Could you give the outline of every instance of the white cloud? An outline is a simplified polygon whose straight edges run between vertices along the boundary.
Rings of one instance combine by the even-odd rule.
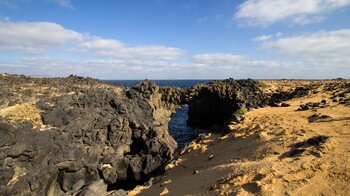
[[[48,22],[13,22],[8,20],[0,22],[0,51],[30,53],[47,53],[53,49],[63,51],[65,50],[70,51],[83,52],[87,53],[92,52],[99,56],[119,58],[142,59],[174,60],[183,55],[185,51],[177,48],[158,45],[140,45],[131,47],[124,45],[121,41],[113,39],[106,39],[87,35],[67,29],[57,24]]]
[[[71,74],[75,74],[83,76],[88,76],[96,78],[111,79],[135,79],[156,78],[183,77],[192,78],[191,75],[199,69],[197,65],[192,66],[192,64],[181,64],[173,62],[168,62],[155,60],[121,59],[102,59],[82,60],[78,60],[55,58],[44,58],[37,57],[33,58],[24,58],[13,61],[6,61],[0,60],[0,72],[15,73],[19,73],[29,75],[56,76],[67,76]]]
[[[283,36],[283,33],[279,32],[278,33],[269,35],[264,35],[253,38],[252,41],[257,42],[265,42],[274,38],[279,38]]]
[[[144,58],[153,58],[165,60],[174,60],[178,58],[184,54],[185,53],[183,50],[176,48],[163,46],[155,45],[143,45],[145,46],[127,47],[123,48],[117,51],[116,51],[115,55],[116,57],[129,58],[137,58],[135,57]]]
[[[47,52],[49,49],[71,43],[78,42],[83,40],[83,35],[77,32],[70,30],[66,29],[58,24],[47,22],[18,22],[4,21],[0,23],[0,51],[10,51],[32,53],[40,53]]]
[[[276,40],[267,41],[263,43],[263,48],[272,50],[281,53],[289,55],[302,57],[313,58],[331,58],[346,59],[350,58],[350,29],[341,29],[343,30],[329,31],[321,31],[314,33],[305,34],[297,36],[285,37],[280,38]]]
[[[257,42],[265,42],[274,38],[279,38],[283,36],[283,33],[279,32],[278,33],[270,35],[264,35],[253,38],[252,41]]]
[[[258,42],[266,41],[271,39],[274,37],[271,35],[263,35],[258,37],[257,37],[253,39],[253,41]]]
[[[350,63],[350,59],[345,60],[335,59],[327,58],[329,59],[310,59],[286,61],[276,60],[258,60],[238,55],[222,53],[218,53],[214,54],[206,54],[194,55],[192,62],[203,66],[203,72],[206,72],[210,76],[217,76],[220,78],[236,77],[234,78],[261,78],[265,79],[284,78],[291,78],[318,79],[327,78],[346,77],[350,77],[350,67],[347,65]]]
[[[312,33],[302,34],[297,36],[281,37],[277,37],[273,40],[268,40],[262,43],[263,48],[292,59],[299,59],[305,66],[306,70],[303,75],[306,77],[306,72],[310,74],[311,78],[322,78],[337,77],[337,73],[339,77],[350,77],[350,29],[341,29],[343,30],[327,31],[321,31]]]
[[[86,38],[86,40],[78,45],[73,51],[81,51],[85,52],[92,51],[96,53],[97,55],[101,56],[121,58],[138,59],[145,59],[149,58],[167,60],[174,60],[178,58],[183,55],[186,51],[176,48],[158,45],[143,45],[131,47],[124,45],[121,41],[112,39],[105,39],[97,37],[92,38]]]
[[[72,50],[84,52],[91,50],[99,52],[103,54],[104,53],[108,53],[108,51],[113,51],[121,49],[123,46],[123,45],[119,40],[109,39],[105,39],[98,37],[89,38],[87,37],[84,42],[79,43],[77,47]]]
[[[292,23],[301,25],[305,25],[309,24],[322,22],[322,21],[326,19],[326,17],[324,16],[312,16],[304,15],[301,15],[297,16],[292,19]]]
[[[350,70],[348,66],[338,66],[337,60],[320,62],[312,61],[286,61],[264,60],[258,60],[238,55],[222,53],[216,53],[212,54],[202,54],[194,55],[191,60],[183,63],[172,61],[162,61],[155,59],[149,59],[145,60],[137,59],[104,59],[78,60],[54,58],[42,58],[38,57],[30,58],[24,58],[13,61],[8,61],[0,60],[0,72],[19,73],[29,75],[54,76],[67,76],[71,74],[106,79],[143,79],[147,78],[152,79],[221,79],[230,77],[239,78],[262,78],[266,79],[283,78],[306,78],[313,79],[317,78],[344,77],[350,77]],[[328,66],[331,64],[335,64],[335,66]]]
[[[303,25],[311,23],[316,23],[321,21],[325,19],[324,15],[331,11],[350,5],[350,0],[247,0],[239,6],[234,18],[241,21],[243,24],[251,26],[268,25],[277,22],[286,21],[295,24]]]
[[[73,9],[74,7],[71,0],[51,0],[53,1],[61,6],[65,8]]]
[[[247,57],[243,56],[226,53],[209,53],[207,54],[203,54],[195,55],[192,57],[192,61],[196,63],[206,64],[209,65],[216,67],[229,66],[234,67],[249,68],[247,69],[254,68],[258,68],[256,67],[263,68],[261,67],[270,68],[282,68],[286,66],[290,66],[295,65],[295,63],[289,62],[277,61],[257,60],[253,60]]]
[[[213,65],[218,65],[216,66],[223,65],[235,65],[241,62],[246,60],[246,57],[242,56],[224,53],[210,53],[208,54],[203,54],[195,55],[192,57],[192,61],[198,63],[208,64]]]

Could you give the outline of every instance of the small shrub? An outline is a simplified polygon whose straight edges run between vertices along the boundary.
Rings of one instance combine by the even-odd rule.
[[[248,112],[248,111],[246,107],[242,107],[236,111],[235,114],[243,115]]]
[[[264,82],[260,81],[259,80],[258,85],[259,87],[263,89],[270,87],[270,85]]]

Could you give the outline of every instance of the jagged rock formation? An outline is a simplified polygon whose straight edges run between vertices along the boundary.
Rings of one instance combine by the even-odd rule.
[[[35,106],[40,109],[43,126],[41,130],[37,127],[33,128],[30,123],[18,123],[14,125],[9,124],[6,119],[1,119],[0,130],[1,137],[0,146],[0,166],[1,180],[0,195],[27,194],[73,194],[86,191],[90,185],[96,186],[101,178],[106,185],[101,187],[112,189],[130,188],[138,182],[143,182],[151,175],[162,170],[166,162],[172,158],[173,153],[176,148],[176,143],[167,131],[167,125],[171,112],[163,109],[161,103],[161,97],[158,86],[151,82],[147,81],[140,84],[131,89],[107,85],[93,80],[76,77],[71,77],[64,79],[38,79],[23,77],[9,77],[2,78],[1,89],[13,89],[18,86],[30,84],[37,89],[53,88],[55,93],[45,92],[46,96],[40,97]],[[37,98],[29,97],[32,101]]]
[[[223,127],[227,121],[237,120],[241,114],[235,113],[242,108],[243,110],[265,106],[267,103],[267,98],[263,93],[259,87],[258,82],[250,79],[246,80],[240,80],[228,79],[221,81],[214,81],[208,84],[203,85],[203,84],[198,85],[188,88],[166,87],[162,87],[161,90],[163,96],[162,99],[168,108],[175,108],[180,106],[178,105],[189,104],[189,118],[187,122],[191,126],[199,128],[208,129],[214,126]]]
[[[251,79],[245,80],[238,80],[229,79],[221,81],[215,81],[201,87],[196,95],[192,99],[189,105],[189,114],[188,125],[206,129],[216,126],[222,127],[225,123],[236,119],[238,114],[237,111],[241,111],[259,107],[266,105],[266,98],[259,87],[257,82]]]
[[[240,80],[229,79],[221,81],[214,81],[208,84],[200,84],[189,88],[169,87],[161,87],[160,91],[162,95],[162,101],[165,107],[172,111],[176,108],[184,104],[189,104],[189,118],[187,122],[191,126],[199,128],[208,129],[215,127],[224,127],[229,122],[241,121],[245,111],[255,108],[263,107],[267,105],[273,106],[280,102],[290,100],[294,98],[303,97],[309,94],[317,86],[313,85],[310,85],[302,87],[298,87],[291,91],[281,91],[268,94],[263,92],[260,87],[259,82],[251,79],[245,80]]]
[[[312,89],[314,89],[314,87],[312,86],[308,86],[304,87],[298,87],[291,92],[283,92],[273,93],[270,98],[269,105],[273,105],[280,102],[290,100],[294,98],[300,98],[305,96],[309,94]]]

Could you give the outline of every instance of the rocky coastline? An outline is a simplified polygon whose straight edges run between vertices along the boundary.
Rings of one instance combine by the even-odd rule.
[[[214,81],[208,84],[198,85],[189,88],[167,87],[159,87],[154,82],[146,80],[131,88],[127,88],[116,84],[107,84],[95,79],[72,76],[65,78],[39,78],[11,75],[0,75],[0,82],[1,93],[0,98],[0,175],[0,195],[127,195],[127,191],[148,181],[151,177],[163,174],[167,165],[172,161],[179,150],[175,141],[168,133],[168,123],[173,112],[184,104],[189,104],[189,118],[187,122],[190,126],[208,129],[225,135],[230,126],[236,125],[244,119],[244,115],[247,111],[268,106],[281,107],[285,101],[313,94],[320,85],[316,83],[301,86],[293,89],[268,91],[261,87],[261,82],[253,80],[239,80],[229,79],[221,81]],[[334,92],[334,100],[341,101],[348,103],[350,99],[342,96],[341,92]],[[325,86],[329,90],[335,90],[334,83]]]

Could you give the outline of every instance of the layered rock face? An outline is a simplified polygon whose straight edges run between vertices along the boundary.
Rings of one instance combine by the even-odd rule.
[[[127,189],[139,182],[146,180],[149,176],[162,170],[166,162],[172,158],[173,153],[176,148],[176,143],[167,131],[167,125],[171,112],[163,108],[158,86],[148,81],[143,82],[131,89],[107,85],[88,79],[73,77],[62,79],[37,79],[22,77],[13,77],[7,76],[1,83],[1,89],[13,89],[17,86],[25,85],[29,83],[33,86],[44,89],[51,88],[54,94],[45,91],[48,95],[39,97],[35,107],[41,110],[41,115],[43,126],[33,128],[32,123],[20,122],[11,125],[8,119],[0,119],[0,176],[0,195],[7,195],[36,195],[51,194],[49,195],[87,193],[95,190],[98,185],[99,194],[107,193],[107,189]]]

